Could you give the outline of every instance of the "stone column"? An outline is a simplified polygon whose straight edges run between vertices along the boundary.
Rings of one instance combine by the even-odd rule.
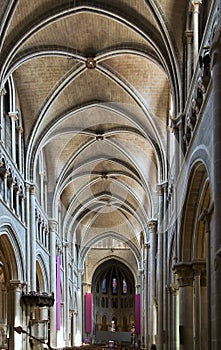
[[[193,12],[193,30],[194,34],[193,35],[193,42],[194,60],[194,66],[196,69],[198,55],[199,45],[199,13],[200,5],[202,4],[202,0],[192,0]]]
[[[168,309],[169,311],[169,318],[170,322],[169,327],[170,332],[169,333],[168,345],[168,349],[179,349],[179,329],[177,325],[178,323],[178,314],[177,316],[178,310],[178,304],[177,299],[178,301],[178,287],[176,284],[172,284],[168,289],[168,291],[170,294],[170,301]]]
[[[213,125],[212,129],[213,135],[213,148],[214,146],[213,158],[211,164],[213,168],[212,173],[214,174],[213,179],[214,208],[214,225],[212,228],[211,253],[212,264],[211,269],[211,286],[213,293],[211,301],[212,308],[211,327],[212,335],[211,333],[212,342],[211,347],[213,350],[217,350],[221,349],[221,333],[220,329],[221,321],[221,236],[220,232],[221,222],[221,197],[220,193],[221,183],[221,120],[221,76],[221,28],[219,27],[216,31],[210,53],[211,55],[212,78],[213,94],[212,98],[213,102],[213,105],[211,109],[211,116],[213,120]],[[219,19],[219,25],[220,23],[220,17]]]
[[[5,141],[5,133],[4,120],[3,103],[5,96],[7,92],[4,86],[0,92],[0,141],[1,139],[4,143]]]
[[[152,220],[148,222],[149,239],[150,247],[148,257],[148,292],[149,296],[148,301],[148,333],[149,337],[148,342],[148,347],[150,347],[150,343],[151,344],[155,342],[154,335],[154,308],[156,293],[156,277],[155,279],[156,271],[156,260],[155,262],[156,256],[156,224],[157,224],[156,220]]]
[[[3,183],[4,181],[3,188],[4,192],[3,197],[5,203],[9,202],[8,201],[7,194],[7,180],[9,173],[5,168],[3,171],[3,179],[4,177]]]
[[[25,198],[24,194],[20,192],[19,196],[20,200],[21,210],[21,220],[25,225],[25,205],[24,207]]]
[[[157,295],[158,311],[158,315],[157,319],[158,323],[158,350],[162,350],[163,346],[163,280],[164,276],[163,261],[163,225],[164,199],[164,192],[163,187],[162,185],[158,185],[158,223],[157,228],[158,234],[157,255]]]
[[[207,350],[211,350],[211,302],[212,304],[211,295],[211,256],[210,227],[211,211],[213,208],[207,209],[209,208],[204,208],[204,209],[199,218],[199,220],[203,222],[205,226],[206,240],[206,277],[207,297],[207,318],[206,316],[207,322],[207,339],[208,337],[207,346]],[[205,317],[202,318],[205,319]]]
[[[19,151],[18,158],[20,158],[16,161],[18,161],[18,167],[21,173],[23,172],[22,156],[22,137],[23,131],[22,127],[18,126],[17,128],[18,136],[18,145]]]
[[[17,184],[16,186],[15,184],[14,189],[16,203],[14,203],[15,211],[16,215],[21,219],[21,214],[19,202],[19,198],[20,190]]]
[[[193,36],[193,32],[189,30],[186,30],[186,34],[187,52],[187,58],[186,69],[187,73],[186,82],[186,89],[188,95],[188,92],[192,78],[192,48]]]
[[[20,281],[15,280],[11,280],[9,283],[8,298],[7,304],[8,304],[7,316],[7,320],[9,327],[9,349],[14,349],[19,350],[23,349],[22,344],[22,337],[20,334],[16,334],[13,328],[15,326],[21,326],[22,324],[22,310],[20,306],[21,304],[21,286]]]
[[[32,184],[32,186],[30,186],[30,243],[30,247],[27,249],[30,249],[30,285],[31,291],[36,291],[36,235],[35,216],[35,205],[36,195],[35,188]]]
[[[26,184],[26,217],[25,219],[27,228],[26,243],[26,266],[27,284],[27,290],[28,292],[31,291],[30,274],[31,266],[30,261],[31,257],[30,250],[30,240],[31,236],[30,219],[30,185],[28,184]]]
[[[147,348],[148,340],[148,318],[149,314],[148,311],[149,307],[148,300],[148,272],[149,268],[148,263],[148,253],[150,246],[149,242],[144,245],[144,298],[143,296],[144,304],[144,334],[144,347]]]
[[[178,263],[174,266],[178,276],[179,288],[179,316],[180,338],[180,350],[194,350],[193,333],[193,272],[191,264],[187,263]]]
[[[78,270],[78,279],[77,294],[76,292],[77,298],[78,310],[76,324],[76,329],[75,346],[78,346],[82,344],[83,325],[83,321],[82,319],[83,313],[83,309],[82,286],[82,275],[83,271],[82,270]]]
[[[39,173],[40,177],[40,202],[43,209],[45,206],[44,198],[45,194],[44,181],[44,173],[43,171]]]
[[[168,183],[166,182],[162,185],[163,189],[164,201],[163,200],[164,205],[163,212],[164,216],[163,227],[163,268],[164,266],[163,273],[163,339],[164,349],[167,349],[168,331],[169,331],[168,327],[169,327],[168,321],[169,317],[168,312],[168,291],[167,287],[168,283],[167,279],[168,269],[167,271],[168,261],[167,252],[168,248],[167,229],[167,212],[168,208],[167,201],[168,187]]]
[[[56,319],[56,299],[57,301],[56,294],[56,239],[57,221],[53,220],[49,220],[49,242],[50,250],[49,248],[50,254],[50,291],[54,293],[54,296],[55,300],[54,304],[50,309],[50,344],[52,348],[57,346],[57,340]]]
[[[175,150],[176,148],[174,163],[174,174],[175,178],[178,176],[179,172],[179,170],[182,164],[185,151],[184,136],[184,124],[183,119],[184,121],[184,116],[183,114],[179,114],[173,121],[174,144],[174,146]]]
[[[205,263],[195,262],[194,263],[193,267],[194,273],[193,285],[194,287],[194,350],[202,350],[201,337],[201,333],[202,329],[201,324],[202,315],[201,310],[201,276],[202,272],[205,268]],[[206,348],[207,350],[207,345]]]
[[[64,330],[64,337],[66,346],[69,346],[69,334],[70,330],[69,319],[69,243],[64,243],[63,248],[64,246],[64,260],[65,258],[64,269],[65,278],[64,280],[65,286],[64,299],[65,297],[64,304],[65,307],[64,312],[64,323],[65,321]]]
[[[14,187],[15,183],[13,178],[12,176],[8,176],[8,178],[7,179],[10,193],[9,198],[10,196],[9,204],[12,211],[15,212],[14,207],[14,195],[13,197]]]
[[[11,138],[12,152],[12,158],[15,163],[16,163],[16,134],[15,130],[16,132],[15,124],[18,118],[18,116],[16,112],[10,112],[8,113],[10,118],[11,118],[12,132]]]

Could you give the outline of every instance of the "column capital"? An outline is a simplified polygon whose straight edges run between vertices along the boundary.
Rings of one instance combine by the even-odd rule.
[[[26,183],[25,185],[26,189],[26,191],[33,195],[34,194],[36,193],[36,186],[34,184],[30,183]]]
[[[157,185],[158,194],[163,195],[163,193],[167,192],[168,186],[168,181],[163,182],[158,184]]]
[[[184,113],[181,113],[177,115],[176,118],[171,119],[172,124],[172,128],[173,132],[177,132],[181,129],[183,125],[183,121],[185,117]]]
[[[56,231],[56,229],[58,225],[58,224],[57,220],[53,219],[49,219],[49,221],[48,222],[50,231]]]
[[[21,126],[17,126],[16,128],[20,135],[21,134],[22,134],[24,130],[23,129]]]
[[[193,272],[192,263],[181,263],[183,262],[174,264],[174,271],[178,276],[179,287],[192,286],[193,280]]]
[[[18,120],[18,116],[17,112],[8,112],[9,117],[13,120],[15,121]]]
[[[150,242],[146,242],[144,245],[144,247],[145,249],[149,249],[150,247]]]
[[[9,283],[9,288],[12,290],[19,289],[17,288],[21,289],[23,284],[22,284],[20,280],[10,280]]]
[[[206,262],[201,260],[196,261],[198,260],[194,261],[192,267],[193,267],[193,271],[195,276],[199,276],[203,273],[202,272],[206,270]]]
[[[5,96],[7,93],[7,91],[5,87],[3,87],[1,91],[1,96]]]
[[[163,188],[162,184],[157,184],[157,191],[159,196],[163,196],[164,191]]]
[[[70,243],[68,242],[63,242],[62,245],[65,249],[68,249],[70,247]]]
[[[0,176],[1,174],[4,178],[8,178],[7,177],[10,173],[9,172],[6,168],[2,167],[0,170]]]
[[[157,220],[153,219],[149,221],[147,225],[148,231],[151,232],[156,233],[157,224]]]
[[[199,11],[199,9],[202,4],[202,0],[191,0],[192,10],[194,13],[198,13]]]
[[[187,30],[185,31],[187,44],[191,44],[193,39],[193,31],[191,30]]]

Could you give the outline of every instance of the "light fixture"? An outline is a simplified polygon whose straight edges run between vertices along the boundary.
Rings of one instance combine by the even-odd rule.
[[[14,327],[14,331],[15,331],[19,334],[23,333],[24,334],[28,335],[30,338],[35,340],[43,344],[45,345],[43,346],[45,346],[49,347],[47,348],[53,350],[53,348],[47,343],[45,341],[34,336],[30,333],[25,330],[20,326],[16,326],[18,327]]]

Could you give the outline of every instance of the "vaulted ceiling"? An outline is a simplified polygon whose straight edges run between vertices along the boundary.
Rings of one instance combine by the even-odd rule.
[[[74,233],[78,241],[85,245],[94,242],[111,233],[115,237],[123,241],[128,241],[139,249],[140,232],[144,230],[149,219],[156,216],[157,184],[165,180],[168,169],[167,155],[168,121],[171,113],[178,113],[180,108],[182,70],[181,61],[183,54],[183,32],[185,28],[187,6],[185,0],[179,0],[179,6],[176,0],[62,0],[10,1],[0,0],[1,29],[2,33],[1,52],[1,77],[4,81],[12,74],[17,93],[20,112],[22,116],[26,151],[26,180],[37,181],[39,169],[39,157],[43,158],[48,190],[48,215],[57,217],[57,208],[60,207],[64,232],[69,241]]]

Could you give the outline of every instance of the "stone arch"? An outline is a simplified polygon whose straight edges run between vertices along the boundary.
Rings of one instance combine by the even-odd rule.
[[[39,255],[37,256],[36,267],[36,280],[38,292],[44,292],[49,291],[49,286],[48,275],[46,269],[45,264],[42,257]]]
[[[94,272],[92,280],[93,307],[94,319],[96,323],[94,326],[96,330],[107,331],[112,329],[114,322],[114,326],[119,331],[129,332],[130,321],[131,317],[135,319],[134,307],[135,289],[135,280],[132,272],[127,265],[116,259],[109,259],[101,263]],[[125,279],[127,286],[127,292],[123,288],[123,279]],[[104,335],[99,333],[97,337],[102,341]],[[113,284],[113,280],[117,280],[115,284]],[[108,303],[105,302],[108,298]]]
[[[15,341],[14,333],[12,334],[13,325],[22,323],[21,317],[22,313],[21,303],[22,289],[22,284],[25,279],[24,272],[24,260],[19,240],[20,236],[16,238],[16,232],[13,226],[9,222],[6,217],[2,216],[0,219],[0,259],[1,263],[0,272],[1,277],[0,290],[0,303],[1,315],[0,319],[1,327],[0,348],[6,348],[14,349]],[[3,224],[1,227],[1,220]],[[8,221],[7,225],[4,223]]]
[[[3,226],[2,229],[0,226],[0,249],[2,256],[2,257],[7,264],[7,270],[6,272],[9,280],[23,281],[24,280],[24,262],[22,258],[22,254],[19,246],[19,242],[17,241],[13,232],[12,228],[7,226]]]
[[[179,324],[181,325],[180,342],[185,342],[187,348],[197,347],[200,343],[203,347],[208,341],[208,294],[209,290],[208,281],[208,274],[206,270],[206,265],[208,268],[209,261],[207,249],[205,227],[202,221],[205,211],[211,210],[211,191],[208,173],[205,164],[201,161],[196,161],[191,168],[188,179],[187,188],[181,219],[178,253],[179,259],[175,266],[179,286],[178,290],[179,304]],[[184,312],[188,309],[188,313]]]
[[[201,161],[195,163],[190,173],[188,182],[187,191],[182,213],[180,229],[180,246],[178,247],[179,251],[180,261],[192,261],[195,259],[206,259],[205,244],[205,231],[203,225],[200,221],[199,218],[204,208],[208,208],[210,204],[210,186],[209,182],[208,175],[205,165]]]

